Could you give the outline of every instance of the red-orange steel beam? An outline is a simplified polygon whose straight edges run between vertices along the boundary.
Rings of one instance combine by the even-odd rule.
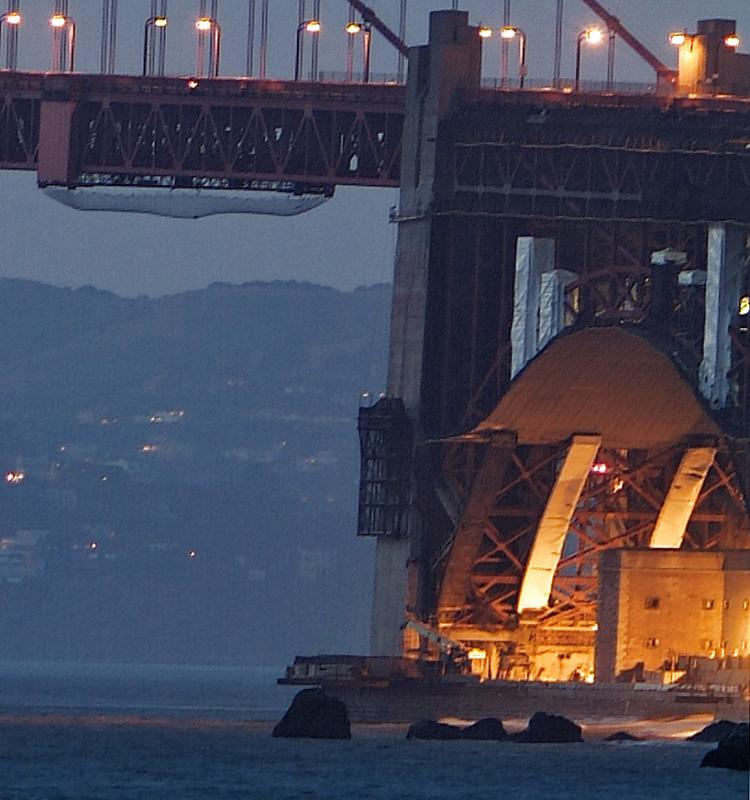
[[[359,0],[347,0],[361,15],[364,22],[371,25],[404,56],[408,57],[408,47],[406,43],[379,18],[374,10]]]
[[[667,66],[625,27],[618,18],[610,13],[596,0],[582,0],[586,5],[605,22],[608,28],[615,33],[655,70],[659,79],[670,81],[675,78],[677,72]]]

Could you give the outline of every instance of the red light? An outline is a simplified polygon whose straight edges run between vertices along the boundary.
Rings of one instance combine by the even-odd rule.
[[[591,471],[597,474],[602,475],[608,473],[609,469],[608,465],[602,462],[598,462],[592,465]]]

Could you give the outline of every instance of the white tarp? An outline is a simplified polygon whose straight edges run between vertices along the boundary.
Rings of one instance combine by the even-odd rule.
[[[142,213],[175,218],[194,219],[221,214],[255,214],[287,217],[304,213],[318,207],[330,198],[319,195],[298,195],[269,191],[234,191],[214,189],[174,189],[145,187],[135,189],[103,186],[69,189],[57,186],[49,186],[42,190],[48,197],[75,209],[87,211],[108,211]]]
[[[519,593],[517,608],[518,612],[547,608],[554,576],[558,566],[572,518],[594,461],[601,445],[601,437],[592,435],[574,435],[572,439],[538,526]]]
[[[682,544],[687,525],[693,512],[708,472],[712,465],[717,451],[713,446],[686,449],[671,484],[650,539],[650,548],[668,548],[679,549]]]

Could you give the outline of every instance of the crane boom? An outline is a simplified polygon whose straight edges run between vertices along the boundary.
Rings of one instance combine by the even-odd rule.
[[[611,14],[596,0],[582,0],[590,9],[601,18],[610,30],[614,32],[656,71],[658,79],[662,79],[670,81],[674,79],[676,72],[667,66],[626,28],[617,17]]]
[[[408,47],[404,41],[379,18],[374,10],[359,0],[347,0],[361,15],[364,22],[371,25],[404,56],[408,57]]]

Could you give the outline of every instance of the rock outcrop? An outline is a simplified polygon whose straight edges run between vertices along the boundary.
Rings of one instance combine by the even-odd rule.
[[[718,742],[726,736],[734,732],[739,723],[726,720],[719,720],[710,724],[692,736],[688,737],[688,741],[705,742]]]
[[[275,727],[272,734],[275,737],[286,738],[351,739],[351,726],[346,705],[340,700],[325,694],[320,688],[304,689],[296,695],[285,715]]]
[[[469,726],[461,727],[438,722],[431,720],[423,720],[409,726],[406,739],[443,740],[504,741],[509,737],[501,720],[493,717],[481,719]]]
[[[603,739],[603,741],[608,742],[635,741],[642,741],[642,738],[629,733],[625,731],[618,731]]]
[[[746,723],[741,723],[736,725],[734,730],[720,740],[716,749],[707,753],[701,763],[700,767],[710,767],[723,768],[741,771],[750,771],[750,725]]]
[[[441,740],[456,740],[461,738],[461,728],[457,726],[451,725],[430,720],[422,720],[411,725],[407,732],[406,739]]]
[[[531,718],[526,730],[511,737],[514,741],[529,743],[564,743],[583,742],[581,727],[574,722],[562,716],[537,711]]]
[[[469,740],[496,741],[503,741],[508,739],[508,734],[505,729],[501,720],[494,717],[489,717],[481,719],[469,726],[462,729],[460,738]]]

